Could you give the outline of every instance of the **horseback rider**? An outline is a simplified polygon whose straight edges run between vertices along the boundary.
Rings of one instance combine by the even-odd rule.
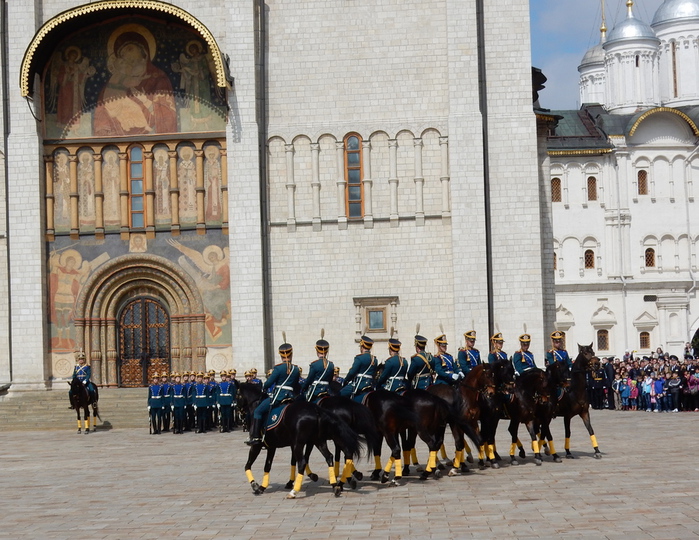
[[[370,351],[374,343],[372,339],[366,336],[361,336],[360,341],[360,354],[355,357],[352,366],[345,377],[344,386],[339,394],[346,397],[353,397],[373,389],[374,387],[374,381],[378,365],[376,357],[372,355]]]
[[[552,349],[546,352],[545,359],[545,366],[549,366],[555,362],[560,362],[566,365],[569,373],[572,371],[573,362],[568,353],[564,348],[564,342],[565,334],[560,331],[555,331],[550,334],[552,345]]]
[[[301,386],[301,394],[306,396],[307,401],[312,402],[329,393],[329,383],[333,380],[335,369],[334,364],[328,360],[327,356],[329,349],[329,342],[321,338],[315,344],[317,359],[310,363],[308,375]]]
[[[427,342],[427,338],[420,335],[415,335],[414,342],[416,353],[412,358],[408,372],[408,378],[411,383],[412,388],[424,390],[433,383],[433,379],[435,360],[431,353],[425,351]]]
[[[499,361],[507,360],[507,354],[501,350],[504,342],[501,332],[500,334],[499,332],[490,337],[491,345],[491,351],[488,356],[488,362],[492,364]]]
[[[465,377],[473,368],[482,363],[479,350],[475,348],[476,334],[475,330],[471,330],[464,333],[465,342],[465,346],[459,349],[458,356],[458,366]]]
[[[400,356],[401,342],[397,339],[391,338],[388,343],[389,357],[385,362],[384,367],[378,382],[379,387],[383,386],[387,391],[402,393],[407,389],[407,383],[408,363],[406,359]]]
[[[436,374],[435,384],[454,384],[464,377],[462,370],[454,359],[452,355],[447,352],[447,348],[448,344],[446,335],[442,334],[434,339],[438,353],[435,357],[434,367]]]
[[[151,429],[151,434],[160,434],[162,426],[163,390],[158,373],[154,373],[152,377],[152,383],[149,387],[148,400],[148,410],[150,415]]]
[[[531,340],[531,336],[528,334],[523,334],[519,336],[520,346],[520,350],[514,353],[512,362],[517,375],[521,375],[525,372],[537,367],[534,360],[534,355],[529,350]]]
[[[245,442],[249,445],[253,445],[262,441],[262,432],[263,424],[271,408],[294,398],[299,387],[300,372],[298,367],[292,363],[293,351],[292,345],[285,342],[278,349],[281,360],[273,369],[271,374],[264,383],[263,389],[267,391],[274,385],[274,391],[272,397],[267,396],[258,405],[253,414],[252,425],[250,429],[250,438]]]
[[[91,382],[91,367],[86,364],[86,356],[83,350],[81,349],[76,354],[76,364],[74,367],[72,378],[76,378],[84,384],[93,402],[96,394],[94,383]],[[72,388],[69,392],[69,399],[71,404],[70,408],[73,409],[72,400]]]

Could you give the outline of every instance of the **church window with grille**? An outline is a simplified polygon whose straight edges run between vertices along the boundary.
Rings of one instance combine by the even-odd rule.
[[[648,172],[645,170],[640,170],[637,175],[638,185],[637,183],[638,189],[638,195],[648,195]]]
[[[594,269],[595,267],[595,255],[593,250],[588,249],[584,253],[584,265],[586,269]]]
[[[597,180],[595,176],[591,176],[587,178],[587,197],[588,201],[597,201],[598,196],[597,193]]]
[[[654,268],[656,265],[656,261],[655,250],[652,248],[647,248],[645,251],[645,266],[649,268]]]
[[[346,198],[347,214],[349,219],[359,219],[363,217],[363,199],[362,176],[361,139],[357,134],[350,134],[345,139],[345,176],[347,184],[346,193]]]
[[[604,329],[597,330],[597,349],[600,350],[605,351],[609,350],[609,334],[608,330]]]
[[[639,348],[642,349],[650,349],[650,333],[646,331],[642,332],[640,332],[639,337]]]
[[[552,202],[561,202],[562,198],[561,179],[557,177],[553,177],[551,181],[551,194]]]

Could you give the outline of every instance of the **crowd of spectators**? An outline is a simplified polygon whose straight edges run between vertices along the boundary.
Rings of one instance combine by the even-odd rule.
[[[595,410],[604,408],[626,411],[666,412],[699,411],[699,357],[695,359],[694,352],[687,342],[682,359],[664,352],[660,347],[652,355],[639,357],[635,355],[635,351],[628,351],[620,358],[608,357],[600,358],[598,367],[588,374],[588,389],[590,404]]]

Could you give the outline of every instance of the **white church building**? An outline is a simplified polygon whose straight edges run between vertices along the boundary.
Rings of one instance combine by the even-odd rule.
[[[600,43],[586,52],[580,65],[580,111],[548,111],[558,122],[548,141],[554,237],[553,242],[556,290],[556,327],[567,332],[569,343],[593,341],[598,354],[619,356],[631,349],[647,355],[659,348],[680,356],[699,328],[699,276],[697,259],[699,248],[699,112],[699,0],[665,0],[649,23],[636,17],[632,0],[626,1],[627,16],[608,33],[603,19]]]

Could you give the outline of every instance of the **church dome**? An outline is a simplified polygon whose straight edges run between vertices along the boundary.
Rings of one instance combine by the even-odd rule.
[[[597,65],[604,64],[605,52],[601,43],[589,49],[585,54],[579,66],[579,69],[585,67]]]
[[[665,0],[656,12],[651,25],[654,26],[681,19],[699,19],[699,0]]]
[[[651,27],[642,21],[631,16],[620,23],[616,25],[609,35],[607,42],[608,44],[617,42],[641,39],[652,39],[657,40],[657,37]]]

